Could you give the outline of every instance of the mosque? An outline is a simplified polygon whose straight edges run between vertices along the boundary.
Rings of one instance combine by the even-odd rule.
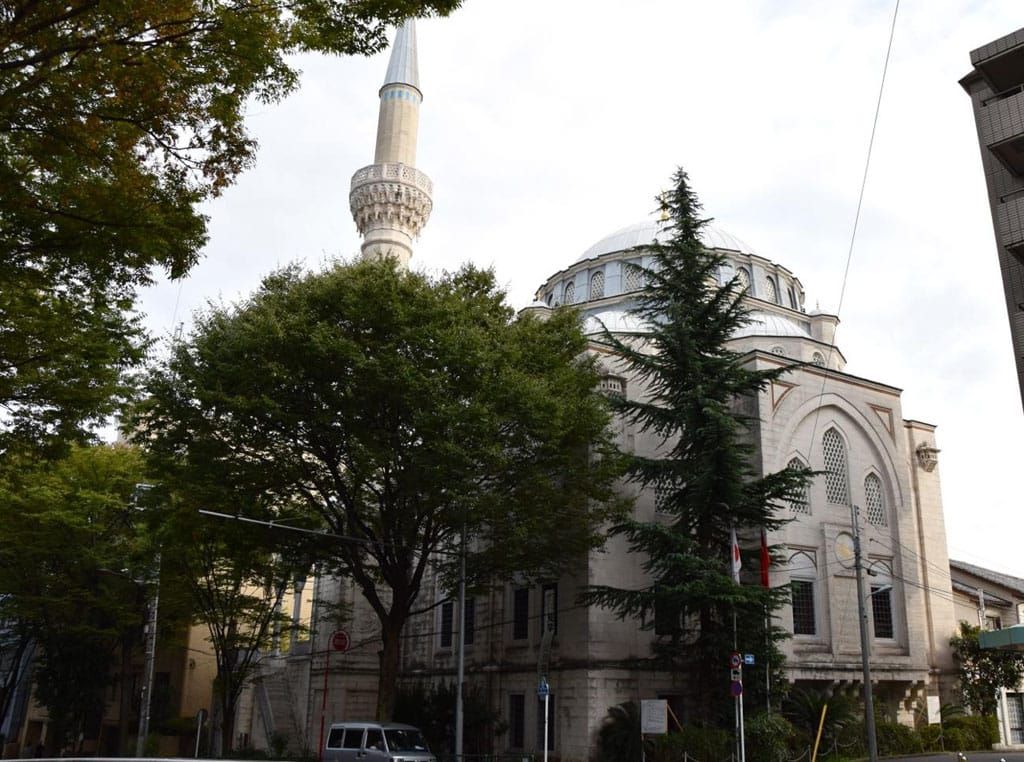
[[[728,343],[754,368],[770,368],[796,361],[803,363],[749,402],[758,467],[767,474],[797,463],[821,472],[801,499],[789,506],[791,522],[768,539],[784,549],[788,564],[771,569],[771,585],[791,585],[792,603],[781,612],[780,624],[793,636],[785,643],[788,680],[832,692],[860,696],[861,670],[855,580],[850,561],[851,506],[857,506],[871,595],[868,610],[875,697],[892,719],[910,724],[931,695],[947,701],[952,664],[947,641],[955,628],[934,425],[902,418],[900,388],[846,372],[846,357],[834,343],[838,316],[806,310],[803,284],[790,269],[759,254],[730,232],[708,225],[703,244],[725,256],[721,284],[735,275],[746,289],[751,319]],[[511,579],[504,587],[466,603],[466,680],[508,727],[494,742],[494,752],[542,750],[543,709],[536,692],[539,668],[549,675],[550,748],[564,759],[587,759],[602,721],[611,705],[642,698],[677,699],[684,691],[670,675],[642,666],[657,635],[602,609],[570,606],[584,584],[645,585],[639,561],[618,537],[576,574],[543,585],[524,586]],[[432,210],[430,179],[415,166],[420,88],[413,21],[398,29],[381,95],[375,162],[353,175],[350,201],[365,256],[391,256],[407,267],[415,240]],[[586,335],[598,338],[604,325],[614,332],[643,330],[631,312],[650,258],[644,247],[666,236],[661,220],[651,219],[621,228],[594,243],[540,286],[528,310],[542,315],[565,304],[579,309]],[[441,605],[411,622],[402,657],[407,680],[454,680],[459,617],[445,591],[427,585],[422,594]],[[327,700],[333,717],[352,717],[373,711],[376,659],[351,658],[346,678]],[[616,431],[621,448],[651,455],[659,443],[621,421]],[[613,357],[601,385],[608,393],[637,395],[636,380],[616,373]],[[320,594],[334,595],[359,608],[359,596],[342,580],[320,580]],[[643,519],[658,520],[657,495],[636,493],[635,512]],[[313,706],[322,699],[313,673]]]

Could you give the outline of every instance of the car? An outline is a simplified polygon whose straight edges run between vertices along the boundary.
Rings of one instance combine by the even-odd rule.
[[[334,722],[330,727],[324,752],[324,762],[436,762],[436,758],[430,751],[420,730],[410,725],[395,723],[366,722]]]

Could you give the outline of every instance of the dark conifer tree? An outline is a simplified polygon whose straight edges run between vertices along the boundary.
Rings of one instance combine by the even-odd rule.
[[[766,633],[766,614],[786,603],[786,588],[766,589],[758,582],[758,541],[761,529],[773,530],[785,522],[780,509],[803,491],[811,472],[790,470],[764,475],[755,467],[748,420],[740,411],[744,403],[790,369],[755,370],[742,355],[727,348],[726,341],[749,319],[737,278],[720,287],[717,280],[725,258],[701,244],[700,232],[708,221],[700,216],[701,206],[682,168],[674,176],[674,189],[660,197],[670,240],[650,246],[654,258],[634,312],[645,328],[633,334],[605,332],[603,341],[619,356],[644,390],[639,397],[613,399],[614,409],[625,421],[664,441],[663,457],[630,456],[629,474],[634,483],[658,495],[658,511],[670,517],[647,521],[631,517],[613,527],[613,533],[627,537],[632,551],[641,554],[651,584],[640,590],[595,585],[586,594],[588,602],[611,609],[622,618],[635,617],[659,635],[653,652],[657,665],[681,671],[693,702],[691,718],[706,722],[722,722],[732,713],[729,689],[728,653],[733,649],[733,615],[738,623],[738,650],[758,654],[758,664],[745,672],[747,704],[764,707],[765,668],[779,672],[781,657],[774,645],[784,634],[775,627]],[[733,582],[730,560],[730,531],[733,527],[749,549],[743,585]]]

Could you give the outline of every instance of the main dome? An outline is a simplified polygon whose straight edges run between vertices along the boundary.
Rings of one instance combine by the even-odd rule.
[[[576,261],[580,262],[596,258],[609,253],[625,251],[657,242],[665,242],[671,236],[666,223],[656,219],[650,219],[621,228],[606,236],[588,248]],[[749,245],[731,234],[711,224],[706,224],[702,230],[701,235],[702,243],[708,248],[729,250],[747,254],[755,253]]]

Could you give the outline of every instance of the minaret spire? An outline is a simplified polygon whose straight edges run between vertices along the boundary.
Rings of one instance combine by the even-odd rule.
[[[353,175],[350,194],[350,207],[358,229],[363,237],[362,252],[364,257],[393,257],[404,269],[412,255],[412,241],[426,223],[432,208],[432,183],[426,175],[415,168],[419,111],[422,95],[419,84],[415,27],[413,19],[407,19],[397,30],[384,83],[379,92],[380,104],[374,164],[360,169]]]

